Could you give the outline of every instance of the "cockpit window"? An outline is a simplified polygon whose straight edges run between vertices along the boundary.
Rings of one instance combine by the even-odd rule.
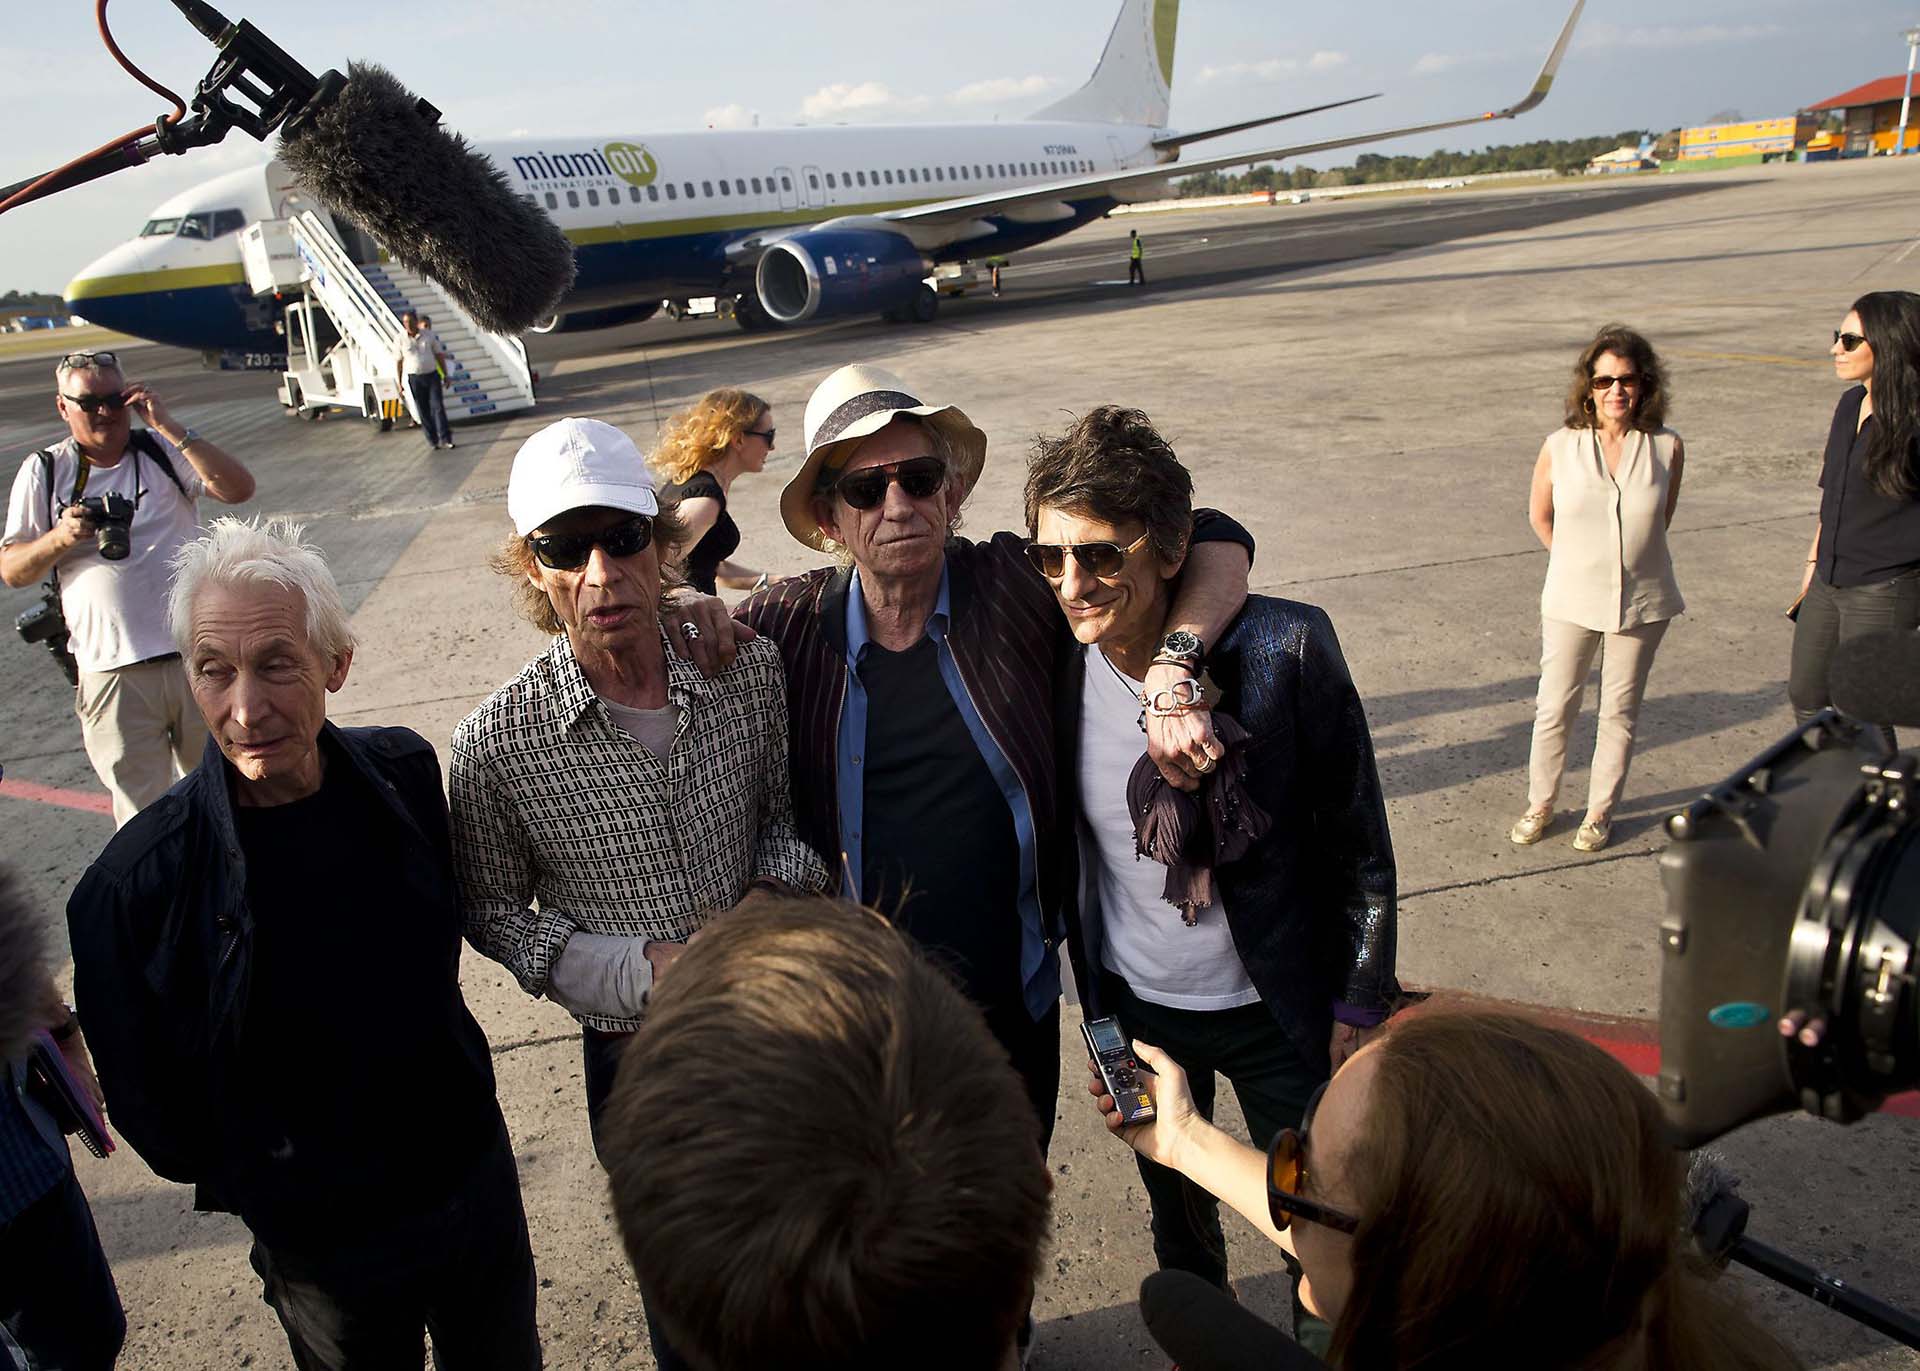
[[[198,212],[185,215],[150,220],[143,228],[140,236],[178,236],[203,240],[217,238],[242,229],[245,224],[245,214],[239,209],[224,209],[211,212]]]

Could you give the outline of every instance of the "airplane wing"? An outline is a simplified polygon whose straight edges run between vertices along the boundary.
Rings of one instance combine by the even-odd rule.
[[[1501,110],[1307,143],[1247,151],[1191,161],[1169,162],[1149,167],[1069,178],[1010,190],[940,201],[878,214],[872,218],[893,223],[922,247],[971,235],[942,233],[943,229],[961,228],[986,216],[1100,195],[1124,202],[1157,196],[1170,178],[1305,155],[1406,136],[1516,117],[1535,108],[1546,99],[1586,1],[1576,0],[1530,91],[1518,102]],[[991,231],[984,223],[979,232]]]

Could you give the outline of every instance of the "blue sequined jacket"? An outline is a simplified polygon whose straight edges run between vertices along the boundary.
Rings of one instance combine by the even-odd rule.
[[[1367,720],[1327,614],[1315,605],[1251,595],[1207,658],[1207,669],[1223,694],[1217,708],[1240,722],[1251,736],[1247,787],[1274,822],[1271,831],[1247,856],[1216,871],[1235,946],[1256,988],[1305,1061],[1326,1068],[1334,1012],[1348,1022],[1377,1022],[1395,993],[1396,869]],[[1067,898],[1069,943],[1079,991],[1090,1017],[1100,1012],[1101,933],[1095,901]],[[1059,773],[1064,783],[1078,779],[1079,717],[1085,654],[1059,675],[1056,715]],[[1069,794],[1070,821],[1077,823],[1078,798]]]

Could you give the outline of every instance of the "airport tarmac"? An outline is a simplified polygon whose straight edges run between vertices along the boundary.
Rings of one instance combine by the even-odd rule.
[[[815,561],[782,530],[775,507],[815,381],[851,360],[889,365],[929,398],[960,403],[993,440],[966,531],[1017,527],[1025,440],[1100,402],[1145,408],[1193,468],[1199,500],[1233,511],[1260,539],[1254,590],[1320,603],[1330,611],[1370,716],[1393,825],[1401,888],[1400,973],[1408,983],[1643,1023],[1657,1011],[1660,819],[1783,732],[1790,602],[1816,512],[1818,455],[1838,391],[1825,340],[1858,293],[1915,282],[1920,167],[1877,161],[1342,203],[1116,218],[1014,260],[1003,297],[950,300],[928,328],[861,322],[749,337],[718,323],[667,323],[533,340],[543,397],[535,413],[460,429],[453,453],[343,418],[302,425],[278,411],[269,378],[202,373],[187,353],[129,348],[130,374],[155,383],[179,415],[248,460],[260,481],[253,509],[304,515],[346,587],[361,648],[332,713],[339,722],[408,724],[445,750],[454,723],[541,647],[483,561],[503,534],[506,473],[519,440],[551,418],[583,413],[624,425],[644,446],[670,411],[714,384],[743,384],[772,400],[781,438],[769,470],[734,487],[742,560],[788,573]],[[1537,848],[1513,848],[1504,835],[1521,808],[1539,647],[1537,597],[1546,559],[1525,522],[1527,480],[1542,437],[1559,423],[1569,363],[1597,325],[1612,319],[1643,329],[1666,358],[1690,462],[1671,540],[1688,611],[1666,638],[1654,671],[1613,847],[1590,856],[1569,848],[1594,734],[1590,709],[1573,738],[1560,827]],[[492,1042],[542,1276],[541,1320],[551,1366],[638,1368],[653,1364],[585,1128],[577,1034],[563,1011],[525,997],[501,969],[469,953],[463,969],[468,1000]],[[1739,1130],[1721,1145],[1754,1208],[1752,1234],[1900,1305],[1920,1310],[1916,1123],[1884,1115],[1847,1130],[1793,1116]],[[191,1197],[127,1155],[78,1162],[128,1307],[130,1367],[286,1366],[236,1220],[191,1213]],[[1036,1308],[1045,1371],[1160,1365],[1132,1303],[1151,1261],[1143,1193],[1124,1149],[1104,1135],[1069,1068],[1054,1142],[1055,1229]],[[40,652],[0,651],[0,823],[49,920],[110,829],[60,677]],[[1735,1278],[1811,1366],[1920,1366],[1919,1358],[1796,1295],[1745,1276]],[[0,363],[0,452],[23,454],[53,437],[49,359]],[[1250,1306],[1272,1315],[1285,1306],[1276,1257],[1243,1222],[1227,1219],[1237,1285]],[[339,988],[351,1011],[392,1014],[405,989],[375,982]],[[1147,289],[1122,285],[1127,228],[1147,237]],[[430,1145],[431,1127],[395,1130],[396,1146]],[[27,608],[30,592],[2,591],[0,612]]]

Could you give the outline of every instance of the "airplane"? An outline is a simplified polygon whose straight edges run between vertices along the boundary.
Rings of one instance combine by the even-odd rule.
[[[861,314],[930,320],[939,299],[925,279],[942,264],[1002,257],[1068,233],[1122,204],[1163,197],[1168,179],[1519,116],[1546,99],[1586,0],[1576,0],[1534,83],[1520,102],[1482,114],[1186,161],[1179,154],[1190,144],[1376,97],[1369,95],[1186,133],[1168,126],[1178,0],[1124,0],[1101,57],[1087,84],[1024,120],[984,124],[801,127],[476,143],[524,197],[548,213],[573,243],[578,276],[557,313],[536,332],[612,328],[704,296],[732,299],[734,318],[748,330]],[[160,204],[136,235],[82,270],[64,291],[69,311],[122,333],[222,355],[222,365],[272,367],[285,355],[273,297],[252,295],[243,270],[240,229],[254,221],[326,209],[277,160],[209,180]],[[377,261],[379,246],[335,216],[337,233],[358,262]]]

